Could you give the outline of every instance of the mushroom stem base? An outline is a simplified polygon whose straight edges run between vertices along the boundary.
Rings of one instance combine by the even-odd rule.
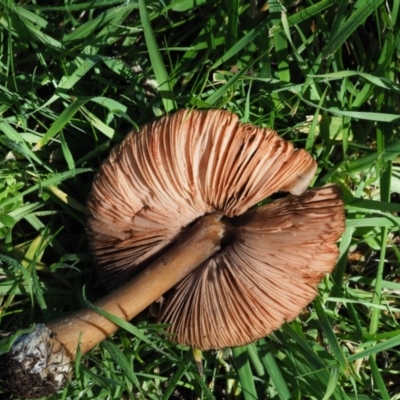
[[[46,326],[39,324],[34,328],[33,332],[21,335],[16,340],[10,352],[5,354],[0,357],[0,381],[13,393],[23,398],[39,398],[50,395],[56,392],[65,385],[68,380],[71,373],[70,357],[66,353],[64,346],[55,338],[55,335]]]
[[[22,398],[36,398],[51,395],[65,385],[70,374],[70,360],[74,358],[79,346],[81,354],[86,353],[103,340],[118,330],[118,326],[91,309],[85,308],[52,323],[47,326],[37,325],[33,332],[19,336],[10,352],[0,357],[0,381],[12,392]],[[145,271],[95,304],[99,308],[126,321],[130,320],[159,298],[191,272],[199,265],[219,250],[225,227],[219,214],[210,214],[202,217],[193,225],[175,245],[147,267]]]

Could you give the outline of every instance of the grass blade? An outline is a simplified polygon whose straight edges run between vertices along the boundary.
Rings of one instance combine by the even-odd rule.
[[[173,86],[172,81],[168,75],[155,38],[151,25],[146,6],[145,0],[139,0],[139,10],[146,42],[151,62],[157,82],[158,82],[159,91],[161,95],[165,110],[167,113],[178,108],[177,107],[173,93]]]
[[[326,58],[332,56],[338,49],[349,37],[361,24],[363,24],[367,17],[371,15],[379,6],[383,4],[383,0],[376,0],[372,1],[362,0],[358,0],[355,6],[355,10],[344,24],[341,25],[337,31],[333,33],[328,44],[323,53],[323,57]]]
[[[258,398],[257,392],[254,384],[254,380],[249,360],[249,358],[246,346],[241,347],[236,347],[232,349],[233,356],[235,363],[239,379],[243,394],[245,400],[257,400]]]
[[[266,351],[262,357],[262,361],[264,366],[267,371],[280,399],[281,400],[288,400],[292,398],[290,391],[279,367],[271,351]],[[263,338],[260,342],[263,346],[266,346],[266,342]]]

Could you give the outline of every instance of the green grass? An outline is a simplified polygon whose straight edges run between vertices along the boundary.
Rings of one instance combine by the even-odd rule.
[[[347,214],[347,229],[340,243],[340,256],[335,272],[321,283],[318,298],[296,319],[260,342],[237,349],[203,353],[204,374],[200,374],[190,349],[169,343],[162,334],[163,327],[154,325],[145,313],[76,363],[72,382],[53,399],[220,399],[339,400],[400,399],[400,251],[399,247],[400,205],[400,86],[399,79],[400,33],[399,0],[311,1],[258,1],[259,12],[254,13],[254,1],[224,0],[128,1],[120,0],[53,2],[51,6],[42,6],[46,2],[0,0],[0,330],[5,331],[26,328],[32,323],[51,320],[84,304],[84,295],[92,302],[104,292],[96,277],[85,234],[85,202],[96,170],[112,148],[128,131],[176,109],[186,107],[227,109],[239,115],[241,120],[276,129],[280,135],[311,152],[319,164],[314,186],[335,182],[343,188]]]

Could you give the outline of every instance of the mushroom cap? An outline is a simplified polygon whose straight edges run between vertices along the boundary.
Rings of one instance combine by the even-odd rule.
[[[236,115],[220,110],[203,111],[183,110],[145,126],[137,133],[130,133],[102,165],[94,183],[88,203],[89,214],[87,231],[100,276],[111,287],[118,285],[139,272],[163,251],[175,242],[185,227],[207,213],[217,212],[234,219],[238,229],[232,242],[208,260],[167,294],[160,320],[171,324],[172,340],[202,348],[219,348],[246,343],[263,336],[295,316],[316,294],[316,285],[324,274],[332,269],[337,257],[336,242],[343,229],[343,214],[339,190],[333,186],[305,194],[298,198],[290,196],[262,208],[264,215],[257,210],[246,213],[248,209],[277,191],[285,191],[297,196],[305,191],[314,175],[317,165],[307,151],[294,149],[293,145],[279,137],[273,130],[240,123]],[[287,300],[298,303],[285,306],[278,293],[285,288]],[[263,307],[255,301],[261,291],[268,301]],[[267,320],[253,325],[253,314],[260,314],[255,318]],[[306,230],[309,217],[312,221],[312,230]],[[262,279],[252,275],[256,271],[261,273]],[[321,251],[315,250],[316,243],[321,244]],[[266,222],[259,227],[258,219]],[[191,310],[185,302],[191,303]]]

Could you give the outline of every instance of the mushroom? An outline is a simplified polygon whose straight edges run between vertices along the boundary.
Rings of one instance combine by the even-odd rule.
[[[306,151],[294,149],[293,145],[279,137],[273,130],[240,123],[235,115],[225,111],[204,111],[182,110],[144,127],[137,133],[130,133],[103,164],[95,180],[88,203],[89,214],[87,231],[100,276],[114,290],[95,305],[108,313],[128,321],[164,295],[158,319],[168,324],[172,340],[202,349],[215,349],[246,344],[265,336],[296,316],[317,294],[317,285],[324,275],[333,269],[338,255],[336,243],[344,229],[344,215],[340,189],[334,184],[306,191],[318,165]],[[12,370],[0,376],[19,396],[40,397],[60,388],[67,381],[69,360],[74,359],[78,347],[83,354],[116,331],[118,326],[92,309],[87,308],[20,337],[2,362]],[[250,209],[277,191],[290,192],[288,196],[256,208]],[[23,373],[25,381],[22,386],[17,384],[17,373]],[[42,335],[49,341],[32,344],[32,340],[42,340]],[[47,367],[41,357],[51,361]]]

